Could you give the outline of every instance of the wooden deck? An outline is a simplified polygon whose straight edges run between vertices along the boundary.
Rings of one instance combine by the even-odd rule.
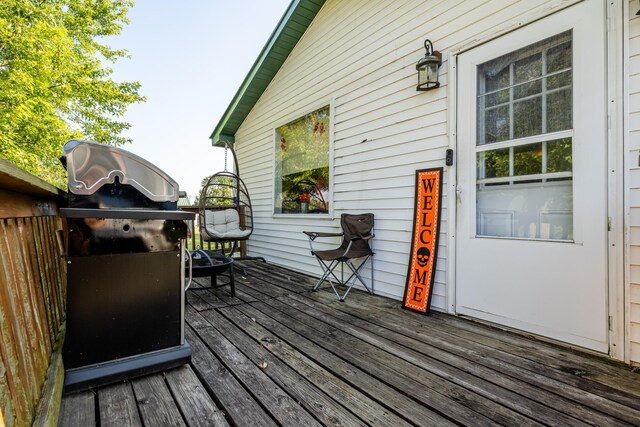
[[[247,276],[236,273],[236,298],[230,298],[227,287],[214,290],[188,290],[186,336],[194,351],[191,365],[90,391],[64,396],[59,426],[158,426],[171,425],[304,426],[321,425],[344,426],[379,425],[389,426],[484,425],[525,426],[529,425],[590,426],[640,425],[640,375],[620,364],[437,312],[427,317],[400,309],[400,302],[353,291],[343,304],[328,291],[310,292],[312,278],[261,262],[245,262]]]

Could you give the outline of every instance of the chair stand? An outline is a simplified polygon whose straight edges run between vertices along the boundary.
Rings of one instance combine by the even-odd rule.
[[[342,261],[338,260],[333,260],[328,266],[319,259],[321,258],[317,258],[319,264],[324,271],[322,276],[311,291],[315,291],[319,289],[323,281],[327,280],[339,301],[344,302],[352,287],[356,284],[356,280],[362,284],[368,293],[372,295],[374,294],[373,289],[373,257],[366,257],[356,268],[352,260],[346,260]],[[371,289],[370,289],[360,274],[368,259],[371,259]],[[344,267],[345,263],[352,272],[345,282],[344,277]],[[334,270],[339,264],[343,264],[341,271],[341,275],[340,279],[335,275]],[[348,287],[341,297],[336,288],[337,285]]]

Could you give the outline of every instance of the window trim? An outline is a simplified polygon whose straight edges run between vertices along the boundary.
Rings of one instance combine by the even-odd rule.
[[[307,105],[293,113],[287,114],[283,119],[273,123],[272,127],[271,138],[272,159],[271,180],[272,191],[271,192],[271,216],[276,219],[287,218],[304,218],[308,219],[312,218],[330,220],[334,220],[334,161],[335,157],[334,153],[335,149],[334,143],[335,133],[335,96],[334,97]],[[278,128],[303,117],[326,106],[329,106],[329,190],[328,195],[329,205],[329,209],[327,213],[279,213],[275,212],[276,184],[275,182],[277,161],[276,156],[276,136]]]

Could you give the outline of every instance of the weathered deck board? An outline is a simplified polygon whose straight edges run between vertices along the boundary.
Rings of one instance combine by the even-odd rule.
[[[351,363],[323,348],[311,339],[289,328],[253,306],[244,305],[237,308],[245,314],[252,318],[297,349],[342,379],[369,396],[414,424],[447,425],[447,420],[429,409],[420,405],[381,380],[367,374],[366,370],[370,369],[373,363],[366,366],[356,363]]]
[[[243,262],[245,274],[236,273],[236,296],[231,298],[228,287],[197,289],[208,285],[207,278],[198,278],[187,297],[186,336],[193,352],[191,365],[84,393],[65,396],[60,425],[79,425],[78,420],[105,425],[236,425],[240,426],[313,425],[341,426],[464,425],[564,425],[640,425],[640,375],[619,363],[476,322],[437,313],[427,317],[401,309],[399,302],[353,290],[345,302],[339,302],[330,291],[309,292],[316,280],[305,275],[261,262]]]
[[[501,422],[511,424],[527,425],[527,419],[509,411],[488,399],[481,399],[476,394],[445,380],[425,370],[421,364],[422,360],[415,358],[409,363],[395,354],[387,352],[367,343],[363,340],[354,340],[338,329],[326,327],[319,322],[312,327],[309,322],[314,322],[299,313],[279,307],[286,310],[282,315],[275,314],[276,318],[284,319],[287,315],[297,320],[296,325],[305,324],[309,327],[316,329],[317,333],[311,333],[315,342],[343,358],[348,358],[366,368],[367,372],[405,393],[418,399],[436,411],[449,414],[457,422],[469,425],[490,425],[495,422]],[[479,413],[489,413],[494,420],[490,420]],[[443,364],[439,370],[447,372],[447,367]],[[448,376],[461,376],[460,372]],[[482,385],[477,385],[475,389],[482,389]],[[295,329],[302,330],[306,329],[299,326]],[[475,381],[468,377],[466,381]]]
[[[358,308],[347,308],[350,310],[385,325],[389,330],[378,326],[375,330],[393,341],[432,356],[436,353],[447,355],[456,354],[469,361],[517,379],[525,386],[530,385],[525,392],[519,385],[513,389],[518,389],[521,394],[530,396],[535,399],[541,398],[541,403],[550,404],[543,401],[545,397],[537,392],[538,387],[561,396],[559,400],[554,397],[554,407],[568,414],[574,412],[574,403],[577,402],[602,412],[622,419],[632,424],[640,424],[640,412],[636,411],[639,401],[637,397],[572,374],[548,369],[544,370],[544,365],[496,350],[489,352],[487,346],[474,342],[455,342],[451,335],[432,328],[427,331],[413,330],[410,317],[404,322],[405,328],[400,329],[396,323],[391,324],[378,316],[372,318],[367,314],[372,312]],[[369,324],[344,312],[340,314],[334,312],[326,316],[329,322],[345,322],[364,329],[370,328]],[[594,412],[592,422],[607,421]],[[315,310],[310,307],[296,306],[300,311]],[[582,410],[573,415],[584,417],[586,413]],[[483,377],[492,378],[488,373],[480,373]],[[360,330],[351,328],[357,334]],[[559,406],[562,402],[566,403],[564,407]]]
[[[100,426],[108,426],[112,427],[123,426],[143,426],[138,412],[136,399],[130,383],[117,383],[100,388],[97,392],[99,409]]]
[[[522,335],[507,332],[481,324],[446,315],[435,313],[427,319],[405,311],[398,311],[399,303],[388,304],[384,299],[362,299],[362,295],[356,294],[355,298],[343,305],[335,305],[344,311],[355,315],[359,313],[392,330],[401,336],[407,335],[433,345],[432,336],[438,336],[449,342],[462,343],[473,348],[479,352],[490,352],[490,359],[498,359],[508,364],[512,364],[586,390],[596,390],[599,395],[635,408],[640,410],[640,396],[638,392],[638,375],[621,376],[620,372],[629,368],[616,362],[540,341],[530,339]],[[384,312],[398,317],[391,321],[386,321],[384,316],[372,316],[370,314]],[[312,298],[321,298],[325,302],[330,302],[326,295],[320,293],[308,295]],[[478,353],[471,356],[476,360]]]
[[[84,426],[91,427],[96,425],[95,402],[95,393],[92,391],[87,391],[85,392],[72,394],[64,397],[62,401],[58,424],[60,427],[71,426]]]
[[[257,400],[261,402],[265,408],[279,424],[287,426],[298,426],[302,425],[309,426],[317,425],[313,417],[266,375],[228,340],[214,328],[198,313],[188,310],[187,318],[194,329],[227,367],[245,386]]]
[[[379,426],[400,426],[410,425],[406,421],[391,413],[378,403],[358,391],[347,383],[338,378],[315,362],[299,352],[293,347],[274,336],[271,331],[261,326],[253,319],[244,315],[234,307],[221,310],[223,315],[255,340],[260,342],[269,353],[303,377],[334,399],[334,406],[342,405],[368,425]],[[343,425],[346,421],[340,417],[335,425]],[[313,396],[307,396],[308,400]]]
[[[537,417],[539,422],[552,423],[558,422],[567,425],[581,425],[585,422],[596,424],[607,422],[608,418],[602,416],[598,413],[584,408],[577,409],[572,402],[559,395],[555,396],[540,393],[538,388],[529,386],[523,379],[535,374],[518,372],[512,370],[508,373],[512,376],[501,375],[500,366],[494,366],[495,371],[480,365],[471,357],[467,359],[459,355],[464,353],[464,349],[454,346],[456,351],[446,352],[434,346],[428,346],[418,341],[409,339],[401,340],[405,348],[399,348],[393,339],[399,334],[389,331],[377,330],[375,335],[370,335],[370,325],[366,322],[332,313],[338,320],[329,316],[317,315],[324,320],[335,324],[357,337],[386,351],[394,352],[400,360],[390,361],[387,369],[399,369],[405,372],[415,365],[414,376],[423,376],[423,384],[436,384],[440,390],[446,390],[447,384],[440,384],[443,379],[464,389],[471,390],[493,402],[530,417]],[[515,423],[520,425],[523,421],[510,420],[506,418],[493,421],[510,424]],[[311,314],[313,308],[298,307]],[[472,406],[473,402],[465,400],[465,405]],[[368,354],[375,354],[376,350],[369,350]],[[458,389],[450,393],[461,393]],[[383,360],[380,356],[375,360]],[[571,419],[568,415],[576,417]]]
[[[316,386],[288,366],[262,346],[257,344],[252,338],[230,322],[214,309],[203,314],[207,321],[217,329],[252,361],[255,365],[260,366],[264,374],[284,390],[307,411],[322,422],[329,424],[338,424],[338,419],[341,426],[356,426],[361,425],[361,421],[348,411],[319,390]]]
[[[554,369],[545,373],[560,372],[568,375],[565,379],[572,376],[591,380],[595,383],[599,383],[612,389],[616,389],[625,394],[631,394],[636,407],[640,409],[640,396],[637,390],[637,380],[634,376],[626,377],[620,377],[621,364],[562,348],[538,341],[525,340],[522,336],[515,334],[504,334],[500,331],[473,322],[469,322],[450,316],[435,315],[433,321],[450,326],[446,329],[451,336],[457,336],[486,345],[490,345],[493,349],[502,351],[497,352],[496,356],[506,355],[519,357],[526,360],[552,368]]]
[[[223,427],[229,425],[222,411],[218,409],[214,402],[191,368],[186,366],[167,371],[165,379],[174,398],[184,417],[185,421],[189,427],[201,427],[210,426]]]
[[[134,391],[143,423],[145,426],[156,425],[186,426],[181,414],[161,374],[155,374],[132,380],[133,389]]]
[[[276,425],[262,408],[231,374],[210,351],[190,327],[186,331],[186,337],[192,348],[193,354],[191,363],[210,393],[215,395],[216,402],[237,425],[272,426]]]
[[[422,402],[428,402],[429,406],[440,412],[450,412],[455,421],[463,424],[490,425],[496,422],[513,425],[536,425],[532,421],[494,402],[430,372],[421,366],[422,358],[414,357],[409,362],[397,356],[403,351],[384,344],[380,337],[360,335],[360,340],[354,340],[345,332],[352,328],[347,323],[337,322],[334,328],[323,325],[321,318],[307,316],[313,308],[307,307],[307,315],[277,301],[271,301],[267,303],[283,312],[284,316],[289,316],[300,324],[305,324],[319,331],[315,336],[316,342],[331,341],[331,345],[326,347],[335,353],[363,364],[370,373],[410,395],[419,397]],[[482,413],[490,414],[491,420],[480,415]],[[373,342],[380,342],[380,347],[369,344]],[[370,363],[374,359],[376,363]]]

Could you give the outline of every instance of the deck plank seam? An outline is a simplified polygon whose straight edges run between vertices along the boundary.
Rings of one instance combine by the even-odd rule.
[[[208,316],[205,316],[216,329],[227,338],[250,360],[255,364],[259,366],[260,363],[267,363],[262,370],[264,374],[268,376],[285,391],[319,422],[323,423],[321,416],[316,414],[313,405],[307,401],[304,397],[296,395],[295,388],[292,388],[276,375],[269,373],[271,369],[280,364],[278,371],[284,370],[292,372],[293,374],[314,389],[315,393],[321,393],[320,399],[331,400],[335,403],[340,403],[333,400],[330,396],[304,377],[291,368],[286,362],[273,353],[264,345],[266,339],[258,340],[249,334],[239,325],[222,312],[222,310],[216,310],[212,312],[208,312]],[[229,328],[236,329],[236,334],[240,334],[260,350],[253,350],[254,353],[262,353],[260,357],[248,353],[248,351],[241,347],[241,342],[232,339],[228,336],[232,334]],[[211,319],[213,313],[217,317],[224,319],[229,326],[225,327],[218,327],[224,322],[217,322]],[[340,425],[339,420],[335,419],[331,422]],[[234,307],[226,307],[225,310],[230,309],[237,309]],[[344,406],[340,405],[340,407],[349,412]],[[330,407],[326,409],[333,411]],[[256,356],[260,361],[256,361]],[[350,412],[352,416],[356,415]]]
[[[394,413],[412,424],[416,424],[416,420],[411,418],[414,414],[399,410],[393,407],[390,403],[372,393],[372,390],[364,387],[353,379],[359,376],[355,375],[351,378],[336,371],[335,367],[329,365],[327,361],[318,358],[296,345],[288,339],[277,332],[272,330],[273,334],[283,341],[294,347],[300,353],[313,360],[321,366],[365,395],[374,400]],[[344,360],[332,352],[314,342],[300,333],[289,327],[281,321],[272,317],[267,313],[254,306],[257,304],[250,304],[241,307],[245,315],[252,317],[247,311],[249,307],[261,313],[261,315],[270,319],[281,327],[287,329],[296,336],[312,344],[313,348],[317,347],[351,367],[350,370],[371,378],[378,382],[380,386],[395,390],[395,389],[376,377],[368,374],[362,370],[360,366],[355,365],[351,362]],[[424,407],[419,401],[411,400],[420,407]],[[439,415],[432,411],[429,411],[434,415]],[[259,316],[255,314],[257,320]],[[267,329],[272,329],[263,325]],[[412,411],[416,412],[415,407]]]
[[[253,338],[253,342],[258,342],[258,338],[249,333],[246,327],[243,327],[237,320],[244,318],[246,323],[254,324],[256,328],[266,331],[267,336],[259,340],[262,348],[282,363],[294,369],[290,364],[291,355],[286,359],[273,349],[282,346],[289,347],[302,358],[315,374],[326,372],[334,379],[328,382],[334,385],[328,387],[338,387],[338,390],[345,390],[336,384],[345,384],[341,387],[351,387],[348,383],[343,381],[326,370],[311,358],[300,352],[285,341],[279,338],[277,334],[261,325],[253,318],[242,312],[235,307],[229,307],[219,310],[220,314],[227,318],[246,334]],[[347,409],[357,417],[364,421],[363,417],[357,414],[356,408],[347,406],[340,400],[333,397],[337,392],[338,396],[341,393],[334,388],[331,394],[323,389],[322,390],[326,395],[331,396],[337,404]],[[303,375],[312,384],[317,384],[317,378],[314,382],[309,378]],[[371,410],[365,415],[370,416]],[[321,385],[327,385],[326,383]],[[395,424],[398,424],[396,420]]]
[[[413,394],[407,392],[407,387],[411,387],[410,384],[414,384],[413,388],[419,390],[422,386],[430,388],[428,381],[416,381],[409,377],[406,377],[404,371],[397,370],[392,363],[382,363],[385,365],[385,369],[389,369],[391,371],[395,371],[398,378],[404,378],[403,382],[394,384],[377,376],[376,377],[398,391],[398,392],[410,395],[417,403],[427,407],[433,411],[442,414],[448,418],[452,418],[444,410],[419,400],[415,399]],[[382,352],[389,355],[391,357],[396,357],[396,356],[363,340],[358,337],[353,337],[362,342],[363,345],[370,346],[373,352]],[[314,328],[319,334],[321,334],[338,339],[338,336],[331,335],[331,331],[328,332],[317,328],[317,325],[312,321],[310,322],[305,322],[308,327]],[[476,401],[480,398],[480,401],[489,401],[486,397],[479,395],[472,390],[459,385],[460,391],[464,390],[468,393],[472,393],[472,395],[477,396]],[[456,399],[446,394],[441,393],[437,388],[433,388],[433,393],[437,393],[437,395],[441,396],[441,399],[456,401]],[[338,354],[331,350],[327,345],[320,344],[328,340],[318,340],[317,344],[332,352],[347,362],[350,361],[342,355]],[[477,411],[471,410],[479,417],[484,418],[483,414]],[[298,323],[304,322],[300,317],[295,317]],[[367,354],[363,353],[359,353],[361,358],[366,358]],[[281,312],[285,315],[291,315],[291,314],[280,309]],[[459,408],[458,412],[464,412],[464,408]],[[440,377],[442,382],[448,379],[446,378]],[[343,332],[336,329],[338,333]],[[403,364],[408,362],[402,360]],[[356,351],[354,347],[351,351]],[[275,306],[274,309],[278,310]]]
[[[234,418],[233,411],[230,410],[228,406],[216,392],[192,359],[190,365],[205,388],[205,389],[214,402],[224,413],[225,417],[231,424],[235,426],[239,425],[237,420]],[[212,351],[208,344],[200,335],[195,328],[189,325],[189,330],[199,341],[201,345],[205,347],[211,356],[215,358],[218,362],[233,378],[246,393],[254,399],[254,401],[263,412],[270,417],[268,421],[272,421],[275,426],[277,424],[271,416],[268,411],[266,411],[260,402],[256,402],[253,394],[246,390],[246,388],[244,384],[238,380],[235,374],[227,368],[217,355]],[[268,420],[262,420],[266,422]]]
[[[272,417],[274,421],[278,422],[279,416],[273,412],[273,408],[266,404],[260,397],[247,383],[245,379],[240,376],[238,371],[223,358],[221,358],[214,348],[210,344],[205,338],[199,335],[196,328],[196,332],[200,337],[210,351],[216,356],[221,363],[236,380],[254,399],[262,408],[266,412]],[[221,334],[220,335],[224,341],[225,340],[241,354],[246,358],[243,352],[234,345],[234,344]],[[200,315],[209,326],[217,331],[214,325],[204,317],[198,313],[194,313],[194,315]],[[280,387],[278,388],[293,401],[296,400]],[[304,413],[312,417],[312,415],[300,406]],[[248,359],[251,365],[255,366],[252,362]]]
[[[491,372],[499,373],[503,377],[507,375],[506,379],[510,378],[514,386],[519,382],[523,381],[523,376],[514,376],[498,370],[492,366],[484,366],[491,371],[484,375],[479,375],[465,369],[463,366],[447,363],[447,365],[451,366],[453,369],[460,370],[477,378],[482,381],[486,381],[486,378],[492,378]],[[348,328],[352,336],[356,337],[361,329],[370,330],[368,331],[375,334],[378,332],[373,332],[368,327],[361,323],[356,326],[352,326],[350,321],[349,321],[343,317],[349,313],[344,313],[340,323],[342,325],[343,331]],[[618,408],[618,412],[611,412],[606,414],[606,416],[614,416],[623,419],[626,417],[627,421],[635,423],[638,422],[638,418],[624,413],[624,408]],[[408,344],[404,344],[396,340],[390,343],[400,345],[406,349],[405,352],[411,352],[417,349],[413,346]],[[533,401],[536,401],[542,405],[549,406],[549,403],[546,403],[537,398],[535,393],[530,392],[528,396],[524,396],[531,400],[533,395]],[[601,407],[597,408],[592,406],[592,416],[597,417],[605,414],[603,412]],[[475,359],[467,357],[463,354],[458,354],[458,352],[443,350],[450,354],[454,354],[463,359],[467,359],[470,363]],[[298,307],[293,308],[310,315],[311,315],[316,308],[309,307],[307,311]],[[564,396],[553,391],[548,390],[560,400],[567,400]],[[430,357],[425,347],[424,351],[420,351],[417,357],[423,355],[426,357]],[[531,387],[544,389],[544,384],[530,384]],[[495,381],[489,381],[499,387],[505,387],[505,383],[501,384]],[[446,363],[443,358],[434,359],[438,362],[436,363]],[[600,399],[600,397],[596,395],[591,395],[595,400]],[[384,340],[393,339],[392,337],[383,337]],[[569,408],[571,401],[567,401],[566,403]],[[584,401],[579,403],[588,406]],[[435,348],[429,344],[425,344],[431,348]],[[335,316],[335,314],[331,313],[328,316]],[[410,360],[403,356],[403,358],[409,361]],[[315,314],[314,318],[319,319]],[[328,320],[333,320],[333,317],[332,317]]]
[[[214,392],[211,387],[208,383],[205,378],[203,378],[199,370],[194,366],[193,362],[189,362],[189,366],[193,371],[199,381],[202,385],[204,389],[215,404],[219,408],[219,412],[221,412],[224,418],[228,421],[230,420],[230,416],[224,408],[224,406],[218,397]]]

